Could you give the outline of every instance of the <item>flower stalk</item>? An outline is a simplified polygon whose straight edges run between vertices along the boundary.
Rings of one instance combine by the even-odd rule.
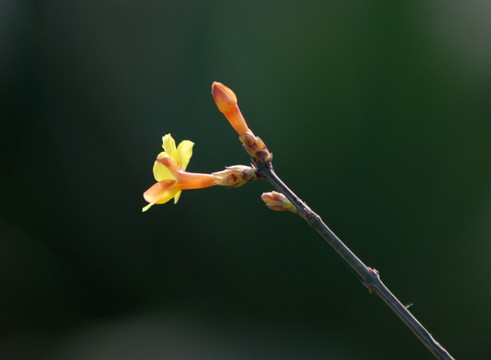
[[[260,197],[271,210],[280,211],[289,211],[297,214],[305,220],[339,255],[355,272],[369,292],[378,295],[385,303],[403,322],[437,359],[444,360],[454,360],[445,348],[439,344],[425,328],[398,299],[381,280],[380,276],[378,271],[365,265],[334,233],[313,210],[294,193],[281,179],[274,171],[272,163],[273,156],[263,141],[250,130],[240,110],[236,96],[231,89],[216,81],[212,85],[212,92],[216,105],[239,135],[239,139],[247,152],[251,157],[252,167],[239,165],[228,167],[222,171],[207,174],[186,172],[186,168],[192,155],[193,142],[185,140],[176,147],[174,140],[169,133],[163,137],[163,151],[158,155],[153,168],[154,176],[157,182],[144,193],[144,198],[149,204],[143,208],[143,212],[155,204],[164,204],[173,198],[176,204],[182,190],[199,189],[217,185],[231,187],[238,187],[256,179],[264,179],[277,190],[265,193]]]

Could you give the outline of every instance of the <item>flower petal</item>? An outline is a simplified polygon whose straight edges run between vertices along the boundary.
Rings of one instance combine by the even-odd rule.
[[[144,192],[143,196],[146,201],[153,204],[162,204],[167,202],[174,197],[179,190],[177,186],[176,180],[166,180],[158,182],[151,186],[148,190]]]
[[[178,173],[179,175],[180,169],[174,159],[168,156],[164,156],[162,157],[157,157],[156,162],[158,162],[165,166],[170,172],[173,175],[173,179],[177,178]]]
[[[148,209],[154,205],[156,204],[153,203],[151,203],[142,208],[142,212],[146,212]]]
[[[162,142],[163,142],[162,146],[165,152],[172,158],[177,161],[178,160],[178,156],[175,141],[172,137],[170,133],[165,135],[162,138]]]
[[[174,204],[177,204],[178,201],[182,192],[183,191],[178,191],[174,197]]]
[[[188,140],[184,140],[178,145],[177,150],[178,161],[177,162],[179,167],[184,171],[187,167],[192,156],[192,151],[194,144],[192,141]]]
[[[175,179],[170,170],[163,164],[159,161],[155,161],[153,167],[153,172],[155,179],[155,180],[159,181],[170,180],[175,180]],[[165,152],[161,152],[157,158],[157,159],[161,159],[168,156]],[[165,156],[161,156],[161,154],[165,154]]]

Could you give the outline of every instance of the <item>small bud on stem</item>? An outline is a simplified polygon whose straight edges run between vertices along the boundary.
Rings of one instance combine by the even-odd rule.
[[[273,190],[272,192],[267,192],[262,194],[261,198],[270,209],[276,211],[289,211],[296,214],[297,210],[296,207],[282,194]]]

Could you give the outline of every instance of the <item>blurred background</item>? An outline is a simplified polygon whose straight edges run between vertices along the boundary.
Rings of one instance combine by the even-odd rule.
[[[152,164],[161,147],[161,135],[171,132],[177,142],[188,138],[196,143],[189,171],[214,172],[226,166],[250,162],[231,127],[217,110],[210,93],[211,81],[220,81],[235,90],[247,122],[275,154],[275,170],[367,264],[379,270],[383,280],[429,330],[458,359],[490,359],[491,287],[491,4],[486,1],[302,1],[81,1],[0,1],[1,188],[0,229],[0,359],[433,359],[432,355],[376,296],[371,296],[329,246],[296,215],[269,211],[260,200],[261,193],[273,189],[260,180],[238,189],[214,188],[184,192],[179,203],[156,206],[142,215],[143,191],[153,184]]]

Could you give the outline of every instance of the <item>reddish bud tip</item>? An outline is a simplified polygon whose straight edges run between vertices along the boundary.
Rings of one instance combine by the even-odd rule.
[[[237,98],[232,90],[221,83],[217,82],[213,82],[212,87],[212,94],[219,110],[223,113],[231,111],[237,103]]]
[[[222,84],[218,82],[213,82],[212,87],[212,94],[214,98],[216,104],[218,108],[225,116],[231,125],[237,132],[239,134],[245,133],[249,130],[244,118],[241,113],[239,108],[237,104],[237,98],[233,91],[229,88]]]

